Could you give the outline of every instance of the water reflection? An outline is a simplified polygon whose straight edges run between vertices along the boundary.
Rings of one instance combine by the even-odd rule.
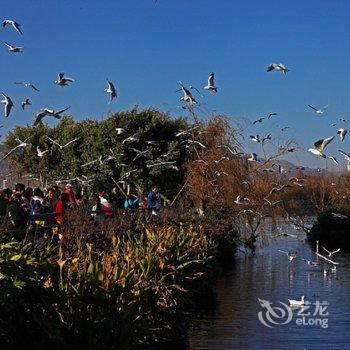
[[[262,349],[267,350],[302,349],[350,349],[350,266],[345,266],[350,258],[348,254],[337,254],[333,258],[340,263],[336,274],[330,274],[324,275],[323,266],[310,266],[300,258],[316,261],[315,255],[306,242],[290,237],[283,237],[275,239],[271,239],[270,244],[256,250],[255,255],[238,253],[236,265],[232,274],[228,276],[223,276],[218,279],[216,289],[218,301],[215,312],[209,313],[196,319],[189,337],[189,349],[223,350],[228,349]],[[279,301],[288,304],[288,299],[300,299],[303,294],[310,304],[310,311],[315,312],[316,303],[325,302],[329,303],[327,320],[329,328],[323,328],[320,323],[315,325],[315,321],[304,320],[304,324],[296,324],[297,315],[298,311],[293,311],[293,319],[286,325],[274,325],[273,329],[265,326],[258,320],[258,313],[263,310],[258,299],[263,299],[269,301],[274,305],[279,305]],[[290,263],[286,255],[278,252],[278,249],[287,251],[294,250],[298,252],[298,258]],[[288,226],[288,232],[298,235],[302,239],[305,234]]]

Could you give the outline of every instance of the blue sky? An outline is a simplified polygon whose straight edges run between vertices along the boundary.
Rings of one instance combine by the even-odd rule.
[[[348,84],[350,47],[349,13],[350,2],[337,0],[280,1],[158,0],[97,1],[69,0],[52,1],[48,0],[17,1],[3,1],[2,17],[16,20],[22,24],[23,37],[9,28],[0,29],[1,39],[24,47],[24,54],[9,54],[4,46],[0,51],[1,90],[13,98],[16,106],[7,120],[2,119],[3,134],[17,124],[31,123],[36,112],[43,107],[62,108],[70,105],[72,114],[77,120],[89,117],[103,118],[107,113],[129,108],[137,104],[141,107],[155,106],[176,116],[183,112],[179,107],[181,94],[175,92],[179,81],[202,88],[210,72],[215,71],[219,93],[213,94],[203,91],[204,98],[196,96],[201,103],[199,112],[204,119],[214,112],[230,115],[233,124],[239,122],[245,129],[245,150],[262,152],[249,141],[249,134],[272,132],[276,145],[284,137],[296,140],[301,149],[307,149],[318,139],[334,135],[337,129],[328,125],[337,121],[337,127],[347,127],[347,123],[340,123],[339,118],[350,119],[350,105]],[[326,162],[302,151],[288,158],[296,163],[324,167]],[[119,92],[118,100],[110,105],[104,91],[106,77],[114,82]],[[61,88],[53,84],[59,71],[77,79],[70,87]],[[336,138],[325,153],[339,157],[336,149],[350,150],[350,138],[342,143]],[[277,72],[267,73],[266,66],[273,62],[283,62],[291,71],[285,76]],[[279,112],[277,118],[252,127],[251,121],[272,111]],[[33,81],[41,91],[36,93],[14,84],[15,81]],[[306,105],[322,106],[330,104],[325,116],[317,117]],[[26,97],[31,98],[33,105],[23,113],[19,103]],[[286,124],[291,127],[285,135],[278,130]]]

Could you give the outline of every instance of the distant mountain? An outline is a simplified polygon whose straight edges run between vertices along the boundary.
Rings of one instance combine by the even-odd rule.
[[[323,169],[319,168],[316,169],[307,167],[300,166],[296,166],[296,165],[288,161],[281,159],[277,159],[279,160],[272,160],[266,163],[267,167],[271,167],[273,165],[271,164],[276,164],[280,165],[283,170],[287,172],[285,173],[292,177],[297,175],[298,173],[302,172],[304,175],[309,176],[323,175],[323,174],[327,173],[327,169]]]

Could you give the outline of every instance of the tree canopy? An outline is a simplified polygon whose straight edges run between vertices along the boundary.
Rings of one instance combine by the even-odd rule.
[[[12,153],[10,157],[20,174],[30,173],[39,178],[42,184],[57,182],[87,181],[91,190],[110,188],[113,183],[124,180],[132,185],[147,188],[153,183],[165,190],[177,190],[183,182],[184,177],[183,166],[188,150],[180,143],[185,139],[175,135],[188,127],[185,118],[172,119],[166,114],[152,108],[141,111],[135,108],[130,110],[116,113],[101,121],[89,119],[81,121],[76,121],[70,116],[64,116],[56,126],[51,127],[43,123],[37,125],[17,126],[7,134],[5,145],[9,150],[19,145],[17,139],[23,140],[29,137],[30,147],[26,147]],[[48,138],[54,139],[60,146],[76,138],[80,138],[77,141],[62,149]],[[48,150],[42,157],[38,157],[37,148],[43,151]],[[122,128],[126,131],[118,134],[117,128]]]

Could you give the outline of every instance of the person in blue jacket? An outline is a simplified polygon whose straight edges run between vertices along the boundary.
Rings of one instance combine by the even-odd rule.
[[[156,186],[152,186],[152,187],[147,197],[147,205],[149,210],[151,211],[152,215],[157,215],[157,213],[161,208],[162,206],[160,197],[158,193],[158,190]]]
[[[132,195],[128,194],[130,195],[127,195],[125,200],[124,203],[124,208],[127,209],[133,209],[138,208],[140,202],[140,198],[138,196]]]

